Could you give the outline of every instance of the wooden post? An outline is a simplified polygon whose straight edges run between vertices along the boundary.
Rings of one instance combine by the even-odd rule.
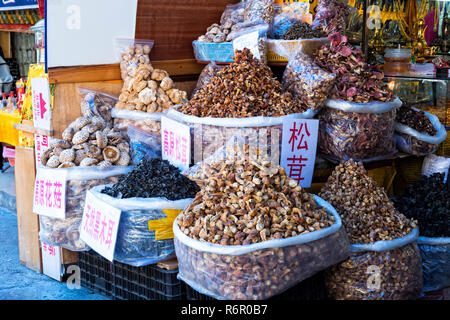
[[[25,266],[39,273],[42,273],[42,260],[39,237],[39,216],[33,213],[33,200],[35,177],[36,176],[34,148],[22,147],[16,147],[15,162],[16,199],[17,212],[19,253],[20,263]]]

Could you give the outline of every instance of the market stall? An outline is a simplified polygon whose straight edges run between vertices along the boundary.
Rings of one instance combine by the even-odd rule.
[[[17,213],[25,227],[18,233],[29,241],[20,243],[25,265],[61,281],[69,263],[79,265],[82,286],[116,299],[210,300],[215,299],[333,299],[382,300],[419,299],[425,292],[449,287],[448,262],[438,254],[448,255],[448,166],[448,76],[441,77],[439,70],[446,68],[446,47],[431,45],[436,35],[422,37],[427,8],[447,19],[447,7],[427,0],[418,1],[417,8],[381,7],[380,23],[369,29],[357,21],[374,20],[374,8],[364,13],[368,1],[317,0],[288,2],[268,0],[226,1],[195,1],[187,5],[174,1],[158,2],[149,0],[129,1],[99,1],[95,3],[99,28],[85,29],[77,22],[77,8],[72,8],[71,28],[59,28],[65,19],[55,18],[66,6],[49,0],[47,4],[47,63],[31,66],[21,116],[33,123],[22,123],[20,170],[29,176],[15,175],[22,203]],[[376,42],[382,32],[398,36],[398,42]],[[65,49],[57,40],[70,34],[73,40]],[[110,17],[121,15],[124,20],[114,25]],[[439,36],[445,28],[434,20]],[[387,24],[400,26],[392,32]],[[51,252],[57,252],[57,258],[50,259]],[[419,42],[423,50],[414,50]]]

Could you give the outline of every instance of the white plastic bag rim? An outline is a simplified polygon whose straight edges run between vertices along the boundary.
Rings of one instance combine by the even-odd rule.
[[[450,237],[431,237],[419,236],[417,242],[418,244],[431,245],[449,245],[450,243]]]
[[[160,113],[151,113],[139,111],[134,111],[125,109],[121,109],[113,108],[111,111],[111,117],[114,118],[132,120],[144,120],[148,119],[161,121],[161,116],[162,116],[166,114],[166,112]]]
[[[388,112],[394,109],[399,108],[402,104],[401,100],[397,97],[392,101],[388,102],[374,101],[367,103],[360,103],[337,99],[327,99],[324,103],[325,106],[331,108],[339,110],[346,112],[363,113],[372,113],[376,114]]]
[[[314,195],[316,203],[321,206],[326,208],[328,212],[332,214],[335,218],[335,222],[332,226],[319,230],[283,239],[278,239],[270,240],[248,245],[223,245],[204,242],[190,238],[181,231],[177,223],[177,217],[174,221],[173,226],[174,238],[176,238],[184,244],[198,251],[220,254],[227,255],[241,255],[250,253],[259,250],[273,248],[277,248],[307,243],[324,238],[339,231],[342,226],[341,218],[340,217],[332,205],[316,195]]]
[[[79,167],[57,168],[53,168],[43,167],[43,169],[58,170],[61,172],[67,171],[67,181],[74,180],[84,180],[101,179],[105,179],[113,176],[122,175],[126,174],[132,170],[132,166],[112,166],[106,167],[92,166],[87,167]]]
[[[410,233],[403,237],[391,240],[383,240],[377,241],[372,244],[353,244],[349,247],[352,253],[368,251],[380,252],[394,249],[400,247],[402,247],[417,240],[419,233],[418,227],[415,227]]]
[[[106,185],[100,185],[92,188],[87,192],[91,192],[94,196],[103,201],[119,209],[124,211],[133,210],[152,210],[175,209],[182,210],[186,207],[192,202],[192,198],[183,199],[172,201],[162,197],[148,198],[132,197],[134,198],[117,199],[110,196],[106,194],[101,193],[104,187],[110,187],[114,184],[108,184]]]
[[[401,133],[406,134],[415,138],[421,141],[432,144],[439,144],[445,140],[447,136],[446,128],[440,122],[437,116],[430,113],[424,111],[425,115],[426,114],[433,126],[438,132],[435,136],[433,136],[419,132],[410,127],[400,123],[394,121],[394,127],[395,131]],[[418,111],[422,111],[422,110],[412,107],[413,110]]]
[[[276,44],[278,43],[282,44],[283,43],[288,43],[305,42],[325,41],[327,40],[331,42],[332,41],[327,38],[329,37],[323,37],[319,38],[307,38],[303,39],[303,38],[291,40],[277,39],[267,39],[267,42]]]
[[[314,111],[310,109],[302,113],[296,113],[279,117],[266,117],[262,116],[242,118],[225,118],[203,117],[199,117],[191,115],[187,115],[171,108],[165,116],[173,120],[193,124],[199,124],[224,127],[264,127],[269,126],[282,125],[283,119],[287,119],[291,118],[296,119],[311,119],[316,115],[318,111]]]

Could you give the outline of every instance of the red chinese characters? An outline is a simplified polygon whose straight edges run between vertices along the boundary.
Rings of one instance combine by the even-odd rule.
[[[297,123],[293,121],[293,126],[290,130],[291,134],[290,135],[289,144],[291,148],[291,152],[295,154],[295,150],[303,150],[308,151],[308,143],[307,138],[311,136],[306,122],[300,124],[300,128],[297,128]],[[288,164],[286,165],[289,167],[288,174],[291,178],[295,180],[299,183],[305,178],[302,175],[302,170],[306,165],[308,158],[302,156],[301,153],[298,157],[294,154],[292,157],[288,157],[287,160]]]

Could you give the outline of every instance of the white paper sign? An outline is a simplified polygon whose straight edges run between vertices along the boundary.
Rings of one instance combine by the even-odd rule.
[[[46,130],[51,130],[51,115],[52,117],[50,94],[50,89],[47,77],[39,77],[37,78],[31,78],[31,88],[33,111],[33,116],[34,126],[41,129]]]
[[[191,143],[190,128],[186,125],[162,116],[161,119],[162,154],[162,159],[167,160],[173,165],[177,167],[181,170],[184,170],[189,168],[191,153]]]
[[[49,137],[45,135],[34,134],[35,140],[35,149],[36,167],[42,167],[41,160],[41,156],[49,147]]]
[[[259,37],[259,31],[255,31],[241,36],[233,40],[233,50],[243,50],[244,48],[248,48],[255,58],[260,60],[261,56],[258,43]]]
[[[296,181],[302,187],[309,188],[311,184],[313,174],[316,155],[319,120],[307,119],[284,119],[283,124],[282,145],[281,166],[285,168],[287,175]]]
[[[33,205],[33,212],[37,214],[60,219],[65,219],[66,190],[67,170],[59,170],[43,168],[38,168],[35,183]]]
[[[80,229],[80,238],[90,247],[102,256],[112,262],[114,257],[114,253],[117,236],[118,227],[120,222],[121,210],[114,207],[99,199],[89,191],[86,193],[86,199]]]
[[[59,246],[53,246],[41,241],[42,258],[43,272],[46,275],[58,281],[61,281],[62,268],[61,259],[61,251]]]

